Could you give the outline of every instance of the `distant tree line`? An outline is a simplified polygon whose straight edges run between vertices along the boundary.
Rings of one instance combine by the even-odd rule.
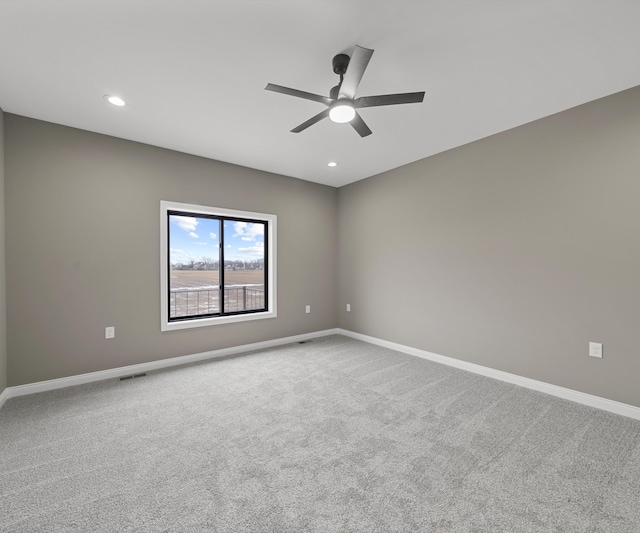
[[[185,270],[208,271],[217,271],[220,267],[220,262],[209,257],[203,257],[200,261],[190,260],[183,263],[171,263],[171,270]],[[264,259],[256,259],[251,261],[237,260],[225,260],[224,265],[225,270],[264,270]]]

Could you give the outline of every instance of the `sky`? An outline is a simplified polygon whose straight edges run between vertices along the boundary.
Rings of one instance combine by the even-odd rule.
[[[217,261],[220,242],[221,228],[223,221],[207,218],[173,215],[169,216],[170,262],[174,264],[181,263],[185,264],[192,260],[201,261],[205,256]],[[225,260],[237,260],[250,261],[258,259],[264,259],[264,225],[238,221],[224,220]]]

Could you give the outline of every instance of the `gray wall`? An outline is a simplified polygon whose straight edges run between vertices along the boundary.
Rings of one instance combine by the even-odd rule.
[[[335,327],[343,328],[638,406],[640,283],[639,211],[640,125],[640,88],[636,88],[339,189],[323,186],[12,115],[4,114],[8,376],[3,371],[4,352],[0,341],[0,388],[83,373]],[[279,315],[277,319],[164,333],[159,331],[159,201],[163,199],[278,214]],[[604,343],[603,360],[587,357],[588,341]],[[104,326],[116,325],[116,340],[104,340]],[[305,304],[313,305],[311,315],[304,314]]]
[[[339,327],[584,392],[640,406],[640,110],[640,87],[567,111],[339,189],[339,297]],[[604,343],[604,359],[588,357],[588,341]],[[352,305],[352,313],[345,312],[345,303]]]
[[[6,389],[7,385],[6,330],[6,291],[5,268],[5,233],[4,214],[5,210],[4,193],[4,114],[0,108],[0,394]]]
[[[12,386],[277,338],[336,327],[335,272],[337,208],[337,189],[17,116],[6,113],[6,267],[7,275],[8,385]],[[278,216],[278,318],[160,333],[159,209],[161,199],[274,214]],[[104,326],[116,326],[116,339],[104,340]],[[304,305],[311,304],[312,314],[305,314]]]

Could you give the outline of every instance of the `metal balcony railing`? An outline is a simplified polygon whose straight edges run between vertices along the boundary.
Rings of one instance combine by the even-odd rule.
[[[227,287],[221,290],[217,288],[209,289],[178,289],[170,290],[170,318],[179,318],[204,315],[218,314],[222,312],[220,298],[220,293],[223,292],[224,313],[265,309],[264,290],[248,286],[238,286],[236,287]]]

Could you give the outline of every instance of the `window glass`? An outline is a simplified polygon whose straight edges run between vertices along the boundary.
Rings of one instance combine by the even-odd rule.
[[[225,219],[223,223],[224,227],[224,274],[224,312],[231,312],[265,309],[265,248],[264,244],[265,222],[250,222],[238,220]]]
[[[169,219],[170,244],[169,257],[170,268],[169,277],[169,319],[216,314],[220,314],[220,219],[170,214]]]

